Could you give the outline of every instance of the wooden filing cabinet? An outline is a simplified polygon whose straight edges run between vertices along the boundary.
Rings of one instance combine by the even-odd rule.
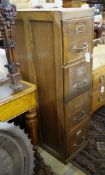
[[[99,67],[95,70],[93,70],[92,79],[93,77],[92,82],[92,102],[91,109],[92,113],[94,112],[100,107],[105,104],[105,65],[101,65],[103,66]]]
[[[105,52],[104,54],[105,45],[98,45],[98,46],[94,48],[93,57],[93,64],[92,79],[92,94],[91,98],[92,103],[91,108],[91,113],[95,112],[95,111],[103,105],[105,104]]]
[[[39,109],[39,120],[41,132],[41,146],[59,159],[63,161],[68,161],[75,152],[83,146],[86,141],[88,137],[88,128],[90,112],[90,95],[92,68],[91,64],[92,60],[86,61],[85,53],[89,52],[91,57],[92,50],[93,24],[93,9],[65,9],[61,9],[47,9],[49,10],[38,9],[31,11],[19,11],[18,13],[16,27],[18,33],[18,30],[22,32],[23,42],[21,39],[21,51],[23,47],[24,55],[18,54],[18,51],[20,47],[18,34],[16,35],[17,40],[16,47],[17,57],[20,63],[22,62],[22,55],[24,60],[28,57],[28,63],[26,67],[22,67],[23,75],[24,78],[24,71],[29,69],[34,66],[35,70],[38,89]],[[25,32],[25,29],[29,31]],[[28,40],[27,37],[26,32],[28,35]],[[27,41],[26,45],[24,41]],[[33,77],[32,71],[31,73],[32,77]],[[30,46],[28,49],[28,45]],[[31,51],[29,55],[29,51]],[[33,65],[30,67],[28,66]]]

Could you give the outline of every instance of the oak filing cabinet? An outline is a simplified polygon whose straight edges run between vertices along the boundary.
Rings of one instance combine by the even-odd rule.
[[[105,45],[100,44],[95,47],[94,46],[93,57],[93,64],[92,79],[92,96],[91,105],[92,103],[91,108],[91,113],[95,112],[97,109],[104,105],[105,105],[105,52],[104,54]]]
[[[93,9],[82,9],[78,8],[70,9],[71,8],[66,9],[62,8],[63,9],[35,9],[32,11],[26,11],[26,10],[18,12],[17,23],[16,29],[22,30],[23,25],[23,41],[20,42],[26,43],[24,41],[26,36],[24,36],[24,27],[28,26],[30,32],[27,32],[28,42],[30,42],[32,46],[32,61],[35,66],[36,77],[38,89],[39,103],[39,119],[41,134],[41,146],[62,161],[67,162],[83,147],[86,142],[88,138],[88,128],[90,116],[90,95],[92,72],[92,59],[91,57],[93,45],[92,46],[93,38]],[[26,54],[25,49],[24,45],[24,54]],[[21,29],[18,27],[21,23]],[[17,47],[20,48],[19,44]]]

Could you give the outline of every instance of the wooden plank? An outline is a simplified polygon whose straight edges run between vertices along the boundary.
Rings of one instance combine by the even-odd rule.
[[[16,20],[16,25],[15,32],[16,30],[15,34],[16,32],[15,36],[15,40],[16,50],[15,48],[16,56],[17,63],[18,61],[20,65],[20,69],[23,79],[27,81],[29,80],[29,75],[28,64],[27,53],[28,55],[27,50],[25,38],[25,37],[24,21],[22,20]]]
[[[30,9],[32,10],[28,9],[30,10],[18,10],[17,17],[15,18],[24,20],[28,19],[26,20],[42,21],[54,21],[54,19],[58,19],[59,19],[59,18],[61,15],[62,14],[58,11],[52,11],[52,13],[49,9],[49,11],[44,11],[44,9],[40,10],[36,9]],[[55,17],[56,15],[56,18]]]
[[[34,62],[32,54],[32,50],[34,46],[33,47],[32,38],[31,25],[30,21],[26,20],[24,20],[24,27],[25,31],[24,29],[25,35],[25,40],[27,52],[27,59],[26,57],[28,64],[28,70],[25,68],[28,72],[28,77],[29,75],[28,81],[32,83],[36,83],[36,79],[35,70]]]
[[[63,60],[63,55],[62,50],[63,46],[62,39],[62,24],[60,20],[59,21],[55,20],[57,21],[54,21],[53,25],[54,39],[54,51],[55,67],[55,74],[56,76],[55,81],[56,85],[55,83],[56,89],[56,103],[58,118],[58,126],[59,138],[58,136],[60,146],[59,149],[61,156],[64,157],[65,155],[65,129],[64,114],[63,97],[63,74],[62,70]]]

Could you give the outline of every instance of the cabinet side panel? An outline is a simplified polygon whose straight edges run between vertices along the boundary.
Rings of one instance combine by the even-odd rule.
[[[17,60],[20,64],[20,68],[22,76],[24,79],[25,80],[26,80],[32,83],[36,83],[35,69],[33,60],[32,55],[32,49],[33,45],[32,40],[30,21],[29,19],[24,19],[26,20],[16,20],[16,58]]]
[[[39,98],[40,116],[41,126],[42,142],[45,146],[46,145],[55,151],[59,153],[59,147],[58,128],[58,119],[56,105],[56,80],[55,69],[54,50],[53,22],[36,22],[32,21],[31,24],[33,39],[33,56],[35,63],[36,66],[35,66],[38,89]]]
[[[16,58],[17,62],[21,63],[20,64],[20,68],[22,75],[25,80],[28,80],[28,71],[25,70],[28,70],[28,64],[27,57],[27,53],[25,41],[25,37],[24,26],[24,22],[21,20],[17,20],[16,23],[16,30],[15,28],[16,32],[16,36],[15,34],[16,42],[15,41],[16,45]]]

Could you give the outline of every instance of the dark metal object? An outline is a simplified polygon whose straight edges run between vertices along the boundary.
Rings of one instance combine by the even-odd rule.
[[[16,127],[13,123],[1,122],[0,123],[0,175],[33,175],[34,163],[34,155],[33,146],[32,148],[31,142],[28,138],[26,134],[17,126]]]
[[[103,6],[102,8],[101,6],[101,11],[103,11],[104,10],[105,12],[105,0],[80,0],[83,2],[87,2],[88,3],[90,7],[92,7],[97,4],[98,5],[99,4]]]
[[[90,4],[105,4],[105,0],[81,0],[82,2],[86,2]]]
[[[102,38],[95,39],[93,42],[94,46],[97,46],[99,44],[103,44],[101,45],[105,44],[105,37],[100,37]]]
[[[9,70],[8,78],[12,81],[11,82],[12,86],[11,86],[14,90],[14,92],[17,92],[22,90],[21,77],[19,70],[19,64],[16,63],[15,58],[15,50],[14,33],[14,28],[16,13],[16,9],[15,5],[11,4],[10,4],[8,0],[1,0],[0,3],[0,24],[1,38],[3,42],[3,47],[6,51],[6,52],[8,63],[9,64],[4,66]]]

